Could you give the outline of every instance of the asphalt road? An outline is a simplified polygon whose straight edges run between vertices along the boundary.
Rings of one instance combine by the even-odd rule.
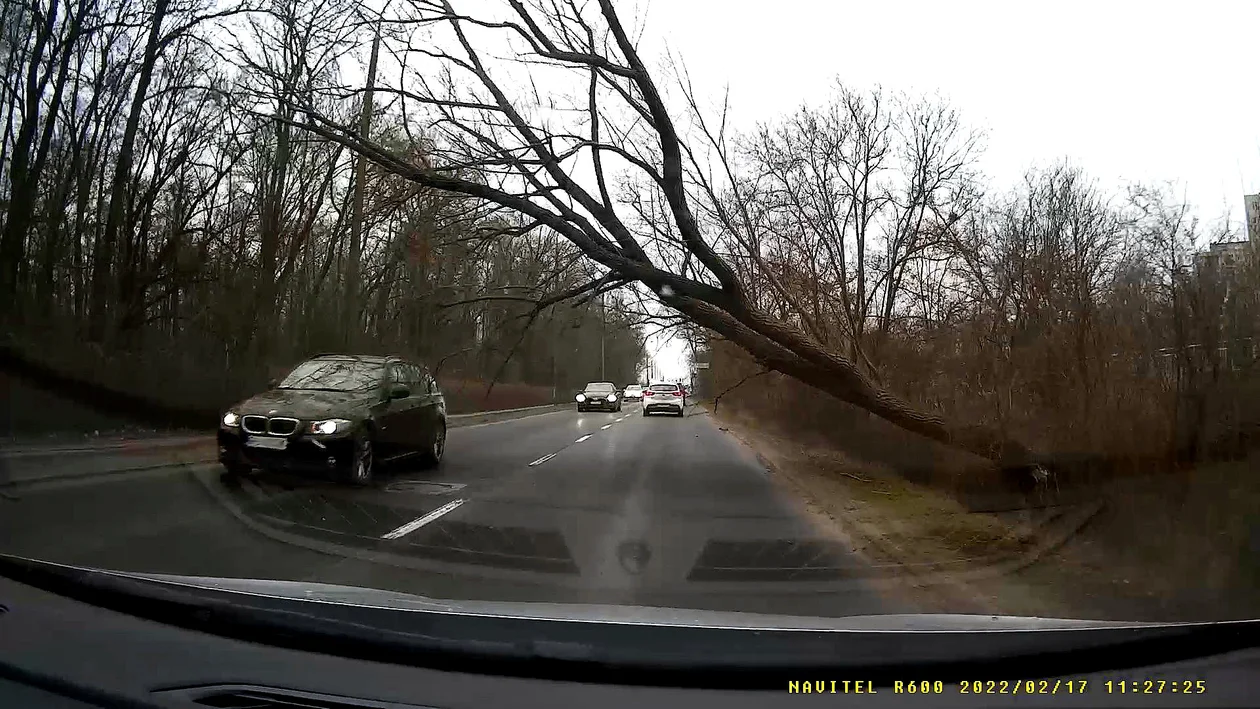
[[[0,551],[52,561],[126,571],[322,582],[391,589],[438,598],[603,603],[817,615],[849,615],[916,611],[892,599],[845,542],[816,527],[774,483],[755,455],[724,433],[701,411],[684,417],[642,416],[638,404],[627,404],[621,413],[579,413],[571,409],[499,422],[450,429],[445,462],[436,470],[397,469],[366,489],[265,475],[236,485],[223,478],[216,463],[151,467],[129,473],[52,479],[0,489]],[[75,462],[90,471],[91,460]]]

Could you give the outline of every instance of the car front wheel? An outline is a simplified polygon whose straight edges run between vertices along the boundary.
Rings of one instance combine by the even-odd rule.
[[[375,472],[374,445],[371,434],[366,431],[362,431],[355,438],[350,471],[350,481],[356,485],[365,486],[371,483]]]

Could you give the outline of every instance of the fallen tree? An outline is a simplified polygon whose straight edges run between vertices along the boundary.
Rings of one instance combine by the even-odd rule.
[[[1032,457],[1026,448],[995,427],[959,422],[921,408],[881,386],[854,356],[822,341],[806,307],[792,298],[758,248],[758,230],[725,147],[724,122],[710,130],[683,73],[677,75],[686,114],[704,137],[691,141],[681,134],[666,92],[648,67],[610,0],[601,0],[595,8],[566,3],[531,6],[509,0],[503,14],[475,17],[459,12],[447,1],[412,0],[400,15],[383,17],[385,47],[400,67],[395,86],[374,86],[375,93],[391,96],[413,121],[423,117],[434,148],[426,163],[419,163],[318,112],[314,103],[289,96],[272,97],[284,109],[273,117],[352,150],[389,172],[423,186],[479,199],[523,215],[532,228],[548,228],[574,244],[587,258],[610,271],[589,287],[613,280],[642,284],[662,303],[745,349],[763,366],[788,375],[917,434],[969,452],[1012,470],[1027,470]],[[762,309],[732,264],[738,260],[754,263],[760,281],[793,306],[787,316]],[[953,227],[953,218],[924,213],[913,228],[940,233]],[[537,86],[553,79],[575,81],[571,104],[563,104],[564,91]],[[416,26],[429,31],[421,45],[411,40]],[[561,127],[554,121],[574,114],[581,117]],[[494,59],[505,46],[512,60]],[[488,43],[497,43],[495,52],[480,51]],[[508,87],[525,87],[521,98]]]

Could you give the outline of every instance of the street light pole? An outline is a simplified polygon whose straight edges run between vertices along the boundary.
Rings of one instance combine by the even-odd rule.
[[[599,301],[600,307],[601,329],[601,376],[600,374],[601,381],[606,381],[605,341],[606,325],[606,314],[604,305],[604,295],[601,291]]]

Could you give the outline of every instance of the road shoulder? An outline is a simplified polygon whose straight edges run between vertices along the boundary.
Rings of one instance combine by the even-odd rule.
[[[713,417],[720,428],[757,452],[783,490],[799,499],[812,518],[832,535],[844,539],[890,583],[886,588],[926,612],[1080,617],[1079,598],[1067,603],[1054,586],[1076,582],[1060,564],[1058,550],[1099,511],[1099,504],[1029,515],[1004,516],[972,512],[950,497],[900,478],[894,471],[848,458],[832,446],[810,444],[768,430],[726,409]],[[1028,576],[1025,572],[1035,566],[1038,573]]]

